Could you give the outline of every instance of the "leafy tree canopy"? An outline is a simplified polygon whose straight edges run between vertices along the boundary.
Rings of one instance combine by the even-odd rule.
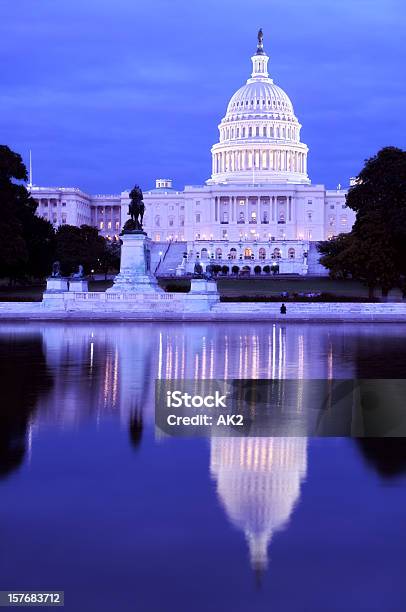
[[[350,275],[368,285],[372,296],[374,287],[381,286],[384,295],[393,287],[403,285],[406,272],[406,151],[393,147],[386,147],[368,160],[357,178],[356,184],[350,188],[347,197],[347,205],[356,212],[356,220],[350,233],[341,235],[332,240],[320,243],[321,263],[329,269],[331,276],[338,278]]]
[[[79,265],[83,265],[85,273],[89,274],[92,269],[98,269],[105,252],[106,246],[106,240],[98,234],[98,230],[92,226],[84,225],[79,227],[68,225],[61,225],[56,232],[56,259],[60,261],[63,274],[68,275],[76,271]]]
[[[8,277],[14,280],[26,277],[44,277],[49,270],[53,256],[53,228],[51,224],[35,215],[37,204],[21,181],[27,180],[27,171],[20,155],[14,152],[8,147],[0,144],[0,277]]]

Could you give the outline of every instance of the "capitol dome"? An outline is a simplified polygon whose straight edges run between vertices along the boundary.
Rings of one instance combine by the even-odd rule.
[[[268,545],[273,535],[286,527],[300,497],[301,486],[307,475],[307,439],[303,437],[262,437],[228,438],[212,437],[211,442],[210,472],[212,476],[217,482],[217,492],[227,514],[233,525],[244,532],[249,548],[252,567],[256,570],[265,570],[268,562]]]
[[[212,147],[212,177],[207,182],[208,184],[225,183],[310,183],[307,173],[307,159],[308,147],[300,141],[300,133],[301,125],[295,115],[292,103],[289,97],[269,76],[267,68],[269,59],[263,48],[262,30],[258,35],[258,45],[256,54],[252,57],[253,69],[251,77],[230,99],[225,116],[218,127],[220,134],[219,142]]]

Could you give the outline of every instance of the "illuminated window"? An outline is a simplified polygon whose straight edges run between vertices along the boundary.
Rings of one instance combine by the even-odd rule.
[[[110,220],[107,225],[107,229],[111,229],[112,227],[112,223]]]
[[[102,220],[99,225],[100,229],[103,230],[104,228],[104,223]]]

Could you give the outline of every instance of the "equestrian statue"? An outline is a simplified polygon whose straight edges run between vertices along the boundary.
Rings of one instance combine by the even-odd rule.
[[[143,231],[143,227],[142,227],[145,210],[145,206],[143,200],[143,195],[142,191],[138,185],[135,185],[129,195],[130,199],[128,214],[131,218],[126,222],[123,229],[128,232],[135,231]]]

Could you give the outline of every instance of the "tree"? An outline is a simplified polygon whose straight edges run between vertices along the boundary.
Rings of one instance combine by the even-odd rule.
[[[337,238],[321,242],[318,245],[318,249],[321,255],[320,259],[320,263],[330,270],[330,276],[335,279],[339,279],[346,278],[351,275],[351,262],[348,256],[348,251],[352,248],[352,244],[354,240],[353,236],[350,234],[340,234]]]
[[[36,216],[37,203],[31,196],[24,185],[17,181],[27,181],[27,171],[20,155],[14,152],[5,145],[0,145],[0,276],[15,280],[30,276],[41,278],[50,270],[53,254],[53,238],[54,230],[50,223]]]
[[[382,295],[386,296],[391,288],[404,285],[406,276],[406,152],[394,147],[385,147],[375,156],[369,159],[358,176],[355,185],[350,188],[347,197],[347,206],[356,212],[356,221],[350,234],[343,234],[330,241],[320,243],[319,250],[322,255],[320,262],[330,270],[330,274],[336,278],[350,275],[366,284],[371,298],[375,287],[380,286],[382,290]]]
[[[69,275],[76,271],[79,265],[83,265],[85,273],[88,274],[94,269],[98,268],[105,251],[105,239],[99,235],[96,228],[86,225],[79,227],[67,225],[61,225],[56,232],[56,259],[60,261],[63,275]]]
[[[110,270],[118,271],[120,267],[121,247],[121,242],[118,240],[105,240],[105,249],[103,254],[101,258],[99,267],[101,271],[105,274],[105,280],[107,280],[107,275]]]

